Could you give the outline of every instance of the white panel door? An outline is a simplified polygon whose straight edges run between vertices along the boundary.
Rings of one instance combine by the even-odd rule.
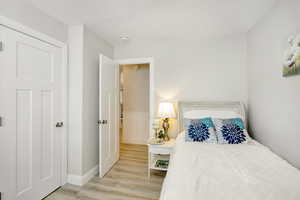
[[[119,73],[117,64],[112,60],[102,55],[100,55],[99,77],[100,81],[99,88],[100,89],[99,94],[99,130],[99,146],[100,150],[99,155],[99,176],[102,177],[104,176],[119,158],[119,132],[118,128],[119,118],[119,94],[118,90],[119,86]]]
[[[1,38],[0,38],[3,43],[3,49],[0,53],[1,64],[0,71],[0,114],[2,121],[0,140],[1,152],[1,171],[5,173],[5,180],[0,180],[0,182],[5,181],[3,192],[3,200],[39,200],[60,186],[60,176],[61,170],[60,165],[61,159],[60,155],[61,139],[60,129],[55,126],[57,121],[61,121],[62,111],[61,95],[62,73],[62,50],[59,48],[13,30],[0,26]]]

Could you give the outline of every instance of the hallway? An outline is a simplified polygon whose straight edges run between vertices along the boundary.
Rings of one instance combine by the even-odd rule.
[[[152,171],[151,179],[148,179],[147,174],[148,155],[147,146],[143,145],[121,144],[120,147],[120,159],[108,173],[102,179],[95,177],[85,185],[81,187],[75,186],[68,184],[59,189],[46,198],[44,200],[117,200],[158,200],[164,176],[161,172]]]

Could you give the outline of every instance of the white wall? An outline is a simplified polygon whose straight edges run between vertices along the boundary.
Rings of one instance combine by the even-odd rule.
[[[287,40],[289,36],[296,34],[300,32],[300,14],[299,10],[300,6],[300,1],[296,0],[278,1],[277,5],[248,33],[248,50],[249,96],[250,125],[253,134],[257,140],[271,148],[275,152],[280,155],[299,168],[300,166],[300,155],[299,151],[300,143],[299,137],[300,131],[300,76],[296,76],[287,78],[282,78],[282,64],[284,51],[287,44]]]
[[[246,73],[246,40],[245,35],[236,35],[234,36],[208,42],[204,41],[177,41],[167,39],[163,40],[149,41],[137,41],[133,40],[126,44],[115,47],[115,58],[120,59],[144,57],[153,57],[155,66],[154,73],[154,87],[157,98],[155,108],[155,113],[157,110],[157,104],[160,99],[183,100],[241,100],[245,102],[247,98]],[[177,127],[173,125],[170,131],[171,135],[176,134]]]
[[[122,66],[123,80],[123,89],[124,87],[123,96],[123,105],[124,111],[123,128],[123,132],[121,140],[124,143],[143,144],[147,144],[147,140],[149,139],[149,64],[144,64],[142,65],[126,65]]]
[[[83,36],[84,30],[83,26],[71,26],[69,29],[68,40],[69,38],[69,107],[68,109],[69,113],[69,117],[68,150],[68,174],[74,174],[81,175],[82,171],[82,122],[83,86],[83,65],[84,61],[83,50],[84,41]]]
[[[99,146],[97,120],[98,122],[99,105],[98,107],[99,97],[99,75],[98,71],[99,65],[99,54],[101,53],[109,57],[113,57],[113,47],[87,29],[83,25],[69,26],[69,127],[69,143],[68,172],[70,176],[80,178],[90,170],[98,165],[99,160],[98,156]]]
[[[84,61],[83,84],[83,111],[82,115],[83,123],[83,173],[85,173],[93,167],[98,164],[99,160],[99,134],[98,129],[97,122],[99,118],[99,57],[100,53],[105,55],[113,59],[113,47],[105,41],[86,28],[84,30]]]
[[[61,22],[47,15],[38,9],[33,6],[29,1],[19,0],[0,0],[0,14],[8,18],[12,19],[29,27],[33,29],[48,35],[58,40],[65,42],[67,41],[68,31],[67,26]]]

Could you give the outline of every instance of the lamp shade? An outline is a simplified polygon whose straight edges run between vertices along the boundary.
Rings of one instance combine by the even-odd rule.
[[[176,118],[176,115],[173,104],[169,102],[161,102],[159,105],[158,113],[158,117],[163,118]]]

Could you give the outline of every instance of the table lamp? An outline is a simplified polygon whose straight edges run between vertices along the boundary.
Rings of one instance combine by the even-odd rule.
[[[168,102],[161,102],[159,105],[158,113],[158,117],[163,118],[163,121],[162,126],[167,137],[167,139],[169,138],[168,134],[168,130],[170,126],[169,123],[169,118],[176,118],[176,115],[174,107],[172,103]]]

